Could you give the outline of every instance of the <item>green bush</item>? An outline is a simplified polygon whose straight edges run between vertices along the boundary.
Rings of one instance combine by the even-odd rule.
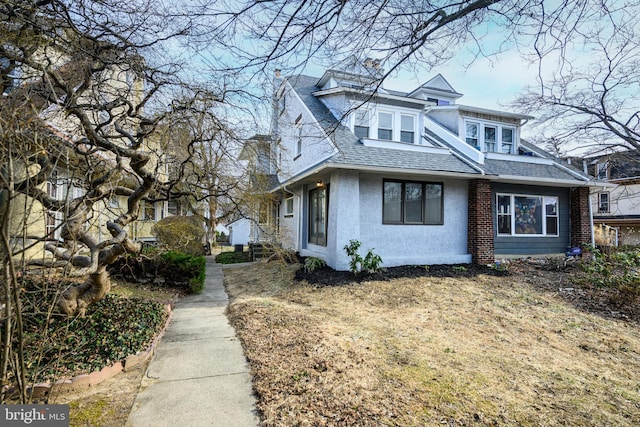
[[[203,255],[203,248],[202,243],[205,233],[202,222],[199,218],[192,216],[169,216],[157,222],[153,228],[153,232],[157,239],[159,245],[171,251],[180,252],[195,256]]]
[[[356,274],[361,271],[372,274],[381,271],[382,258],[373,252],[373,249],[369,249],[364,258],[359,255],[358,250],[361,246],[361,242],[351,239],[348,245],[344,245],[344,250],[350,258],[349,266],[352,273]]]
[[[304,267],[305,271],[309,272],[313,272],[325,266],[326,264],[324,260],[320,258],[314,257],[309,257],[305,260]]]
[[[186,279],[191,287],[191,292],[196,293],[200,293],[204,286],[206,271],[206,261],[204,256],[194,256],[178,252],[170,251],[160,255],[163,261],[162,270],[163,275],[167,281],[173,280],[182,281]]]
[[[215,259],[217,263],[224,264],[230,264],[247,262],[251,261],[250,253],[246,252],[237,252],[223,252],[217,255]]]

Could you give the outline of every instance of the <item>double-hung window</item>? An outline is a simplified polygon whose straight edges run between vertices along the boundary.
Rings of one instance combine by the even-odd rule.
[[[488,126],[484,125],[484,144],[486,152],[492,152],[496,151],[496,146],[497,128],[494,126]]]
[[[520,195],[508,194],[498,194],[496,202],[497,230],[498,235],[527,236],[558,236],[559,232],[558,197],[554,196]]]
[[[355,122],[354,125],[354,134],[359,138],[369,138],[369,126],[370,128],[369,111],[367,110],[356,110],[354,118]]]
[[[422,224],[439,225],[443,223],[443,187],[442,183],[385,180],[383,183],[383,224]]]
[[[479,139],[479,123],[467,122],[466,125],[466,142],[470,145],[474,147],[479,147],[478,143]]]
[[[506,127],[502,127],[501,132],[501,153],[511,154],[513,149],[514,137],[515,133],[515,129]]]
[[[378,131],[377,138],[383,140],[389,140],[389,141],[393,140],[393,114],[385,112],[378,112]]]
[[[415,139],[415,117],[411,115],[401,115],[401,119],[400,140],[401,142],[413,144]]]
[[[598,212],[603,213],[610,212],[610,201],[609,203],[610,198],[609,197],[610,193],[608,192],[601,192],[598,196]]]
[[[284,215],[287,216],[293,216],[294,212],[294,199],[293,197],[289,197],[285,199],[285,204]]]

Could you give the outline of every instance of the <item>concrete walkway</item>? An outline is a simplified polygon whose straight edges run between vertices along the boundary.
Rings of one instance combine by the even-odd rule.
[[[201,294],[188,296],[174,306],[173,317],[164,336],[159,344],[146,372],[126,425],[139,427],[156,426],[182,426],[186,427],[207,426],[235,427],[258,426],[259,420],[255,411],[255,401],[250,380],[249,369],[240,344],[224,313],[228,298],[223,287],[223,274],[221,266],[216,264],[213,257],[207,257],[205,288]]]

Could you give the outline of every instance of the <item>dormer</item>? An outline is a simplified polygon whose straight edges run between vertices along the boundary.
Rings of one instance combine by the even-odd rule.
[[[434,104],[438,106],[455,104],[456,100],[463,96],[463,94],[457,92],[446,80],[440,73],[407,95],[409,97],[433,102]]]
[[[344,88],[367,91],[377,88],[380,83],[380,79],[383,73],[379,61],[369,58],[362,62],[352,55],[343,61],[334,68],[326,71],[320,79],[317,84],[320,90],[325,90],[337,88]]]

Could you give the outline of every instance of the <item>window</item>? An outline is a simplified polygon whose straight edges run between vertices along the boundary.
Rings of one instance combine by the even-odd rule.
[[[501,149],[502,153],[511,154],[514,140],[515,129],[511,128],[507,128],[503,127],[502,129],[501,144]]]
[[[180,215],[182,214],[181,203],[177,200],[169,200],[167,204],[167,211],[169,215]]]
[[[296,146],[295,158],[299,157],[301,155],[302,149],[302,115],[299,115],[295,122],[296,128],[297,137]]]
[[[286,97],[284,92],[283,90],[278,99],[278,106],[280,115],[281,115],[285,112],[286,108]]]
[[[393,140],[393,113],[378,112],[378,139],[387,140]]]
[[[383,224],[422,224],[439,225],[443,224],[443,208],[442,183],[416,182],[385,180],[383,184]]]
[[[316,188],[309,192],[309,243],[323,246],[327,246],[327,217],[329,201],[329,185]]]
[[[484,126],[484,144],[486,152],[494,152],[496,147],[496,138],[497,128],[490,126]]]
[[[466,125],[466,142],[470,145],[474,147],[478,147],[478,136],[479,124],[477,123],[467,122]]]
[[[155,204],[151,202],[144,201],[143,200],[141,210],[142,208],[142,220],[147,221],[155,221],[156,217],[156,213]]]
[[[465,137],[468,144],[482,150],[484,152],[492,152],[508,154],[513,153],[514,149],[516,134],[516,129],[512,127],[504,127],[498,124],[491,124],[479,122],[465,121]]]
[[[45,214],[45,223],[46,237],[50,239],[55,239],[56,230],[57,224],[56,217],[56,213],[53,211],[47,211]]]
[[[514,195],[498,194],[496,206],[497,220],[497,231],[499,235],[524,235],[557,236],[559,224],[558,209],[558,197],[552,196]]]
[[[293,197],[289,197],[285,199],[285,208],[284,215],[287,216],[293,216],[294,210],[294,199]]]
[[[600,192],[602,193],[599,193],[598,201],[599,199],[598,208],[598,212],[602,213],[609,212],[610,212],[610,205],[609,201],[610,193],[608,192]]]
[[[413,144],[414,142],[415,127],[414,126],[414,116],[406,115],[401,115],[401,126],[400,141],[405,143],[409,143]]]
[[[359,138],[369,138],[369,110],[356,110],[355,113],[354,134]]]
[[[609,178],[609,163],[610,162],[606,161],[605,162],[599,163],[596,164],[596,175],[597,179],[601,180],[605,180]]]

